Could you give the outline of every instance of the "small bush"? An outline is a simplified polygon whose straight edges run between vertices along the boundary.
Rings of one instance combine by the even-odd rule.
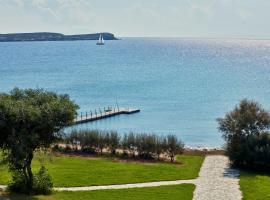
[[[181,140],[180,142],[175,135],[168,135],[166,138],[165,143],[165,147],[164,147],[168,156],[170,157],[171,162],[173,162],[175,158],[176,155],[178,154],[182,154],[184,149],[184,144]]]
[[[12,182],[8,185],[8,189],[13,192],[26,194],[30,194],[31,192],[27,184],[27,182],[22,172],[13,172],[12,177]]]
[[[136,144],[139,157],[146,159],[153,159],[153,156],[155,152],[155,135],[143,134],[138,134],[136,138]]]
[[[110,150],[111,154],[115,155],[116,153],[116,149],[119,147],[121,138],[118,134],[117,132],[111,131],[111,132],[106,134],[107,136],[107,143],[108,143],[107,145]]]
[[[64,152],[72,152],[74,150],[68,145],[67,144],[64,148]]]
[[[130,134],[125,134],[122,140],[122,146],[124,150],[129,152],[129,154],[131,154],[134,158],[135,156],[135,154],[137,150],[137,146],[136,135],[132,132],[128,133]]]
[[[67,143],[67,147],[71,146],[71,150],[77,149],[76,145],[80,144],[80,152],[92,154],[98,152],[102,155],[103,151],[110,152],[111,155],[117,155],[116,150],[118,149],[122,149],[122,157],[128,158],[126,157],[132,156],[134,159],[136,156],[142,159],[153,159],[158,158],[159,160],[161,154],[168,156],[173,163],[176,154],[180,154],[183,152],[184,144],[174,135],[170,135],[166,137],[158,136],[154,134],[146,134],[148,133],[137,134],[132,132],[125,134],[121,137],[117,132],[113,131],[86,130],[78,130],[80,131],[73,130],[71,134],[66,136],[65,141]]]
[[[160,155],[166,151],[165,146],[166,148],[166,138],[162,137],[155,137],[155,153],[157,157],[158,161],[160,159]]]
[[[56,145],[53,145],[52,150],[56,151],[60,151],[60,148],[58,144],[54,144]]]
[[[37,195],[41,194],[46,195],[51,193],[53,186],[52,180],[48,172],[44,166],[42,166],[38,172],[33,176],[33,187],[31,188],[28,184],[22,172],[14,172],[12,177],[12,181],[9,185],[8,189],[13,192],[27,194],[32,194]]]
[[[92,154],[93,155],[97,154],[96,150],[93,148],[89,147],[85,147],[81,149],[82,154],[83,153]]]
[[[33,189],[34,194],[45,194],[43,195],[49,194],[51,193],[53,186],[52,180],[50,175],[49,174],[47,170],[43,165],[38,172],[34,175],[33,188]]]
[[[270,170],[270,133],[268,132],[270,127],[270,114],[261,107],[258,103],[251,101],[245,99],[241,101],[239,105],[232,111],[226,114],[224,118],[218,119],[219,125],[219,130],[223,133],[223,137],[226,142],[226,152],[229,157],[231,162],[234,166],[258,170]]]

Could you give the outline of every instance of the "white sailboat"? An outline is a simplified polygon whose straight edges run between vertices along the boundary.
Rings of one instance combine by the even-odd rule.
[[[104,45],[105,44],[104,41],[102,34],[101,33],[98,41],[96,44],[97,45]]]

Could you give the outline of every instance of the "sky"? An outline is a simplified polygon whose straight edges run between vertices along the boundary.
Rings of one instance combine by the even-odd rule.
[[[66,34],[92,33],[101,32],[110,32],[119,37],[183,37],[216,38],[243,38],[270,39],[270,0],[0,0],[0,33],[27,32],[58,32]]]

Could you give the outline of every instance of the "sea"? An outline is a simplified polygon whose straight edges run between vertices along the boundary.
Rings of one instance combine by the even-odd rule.
[[[102,109],[109,107],[138,108],[142,112],[130,115],[120,115],[114,117],[67,128],[66,132],[72,129],[90,129],[115,130],[122,134],[130,132],[143,133],[154,133],[160,135],[174,134],[186,144],[186,146],[199,148],[221,148],[224,144],[222,134],[218,130],[217,118],[224,117],[226,113],[232,110],[241,100],[245,98],[259,102],[266,110],[270,110],[270,40],[232,39],[204,39],[182,38],[122,38],[121,40],[109,41],[103,46],[97,46],[95,41],[65,41],[31,42],[8,42],[0,43],[0,92],[8,92],[15,87],[24,88],[42,88],[62,94],[69,94],[71,99],[75,101],[80,107],[78,113]]]

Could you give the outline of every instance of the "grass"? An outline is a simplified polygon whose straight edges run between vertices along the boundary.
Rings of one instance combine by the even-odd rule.
[[[258,174],[260,173],[242,171],[241,173],[240,180],[240,184],[241,190],[243,194],[243,200],[270,200],[270,174]]]
[[[99,159],[89,159],[74,157],[67,157],[63,156],[59,157],[53,157],[51,162],[46,162],[45,165],[53,179],[54,186],[60,186],[64,187],[77,186],[104,185],[119,184],[134,183],[158,181],[188,179],[193,179],[197,177],[202,163],[205,157],[197,156],[188,156],[182,155],[177,157],[177,160],[182,162],[184,164],[179,165],[168,163],[149,163],[127,162],[121,162],[103,158]],[[0,166],[1,173],[0,174],[0,184],[6,184],[10,181],[10,176],[5,166]],[[33,166],[34,171],[36,171],[40,165],[38,161],[34,159]]]
[[[183,185],[165,186],[158,187],[140,188],[129,189],[113,190],[104,190],[94,191],[72,192],[56,192],[49,196],[34,196],[30,197],[24,195],[12,194],[6,196],[11,200],[69,200],[73,199],[80,200],[108,200],[106,199],[115,200],[146,200],[144,199],[151,200],[192,200],[194,190],[195,186],[191,184],[181,184]]]

